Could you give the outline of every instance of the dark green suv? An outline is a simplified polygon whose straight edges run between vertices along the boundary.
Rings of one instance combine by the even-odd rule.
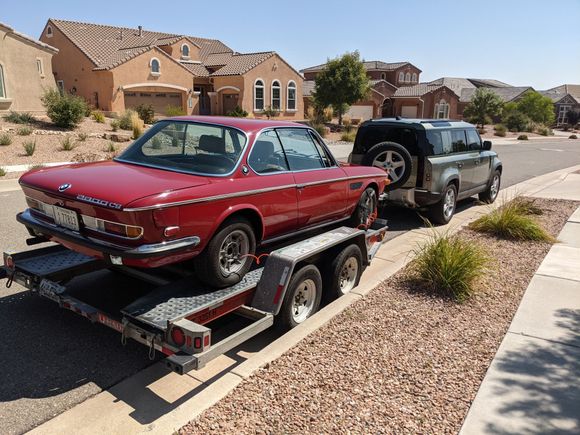
[[[393,202],[416,208],[427,208],[432,223],[445,224],[450,221],[454,213],[457,201],[478,194],[481,200],[490,203],[496,199],[501,185],[502,164],[495,152],[491,150],[491,141],[482,141],[474,125],[460,121],[408,119],[398,118],[375,119],[364,122],[359,128],[349,162],[365,165],[381,167],[388,172],[391,182],[380,200]]]

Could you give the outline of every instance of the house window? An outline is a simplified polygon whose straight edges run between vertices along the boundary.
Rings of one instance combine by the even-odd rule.
[[[190,54],[190,49],[188,45],[187,44],[183,44],[181,47],[181,51],[182,57],[187,58],[189,58]]]
[[[281,89],[279,81],[275,80],[272,82],[271,95],[271,105],[272,109],[276,110],[280,110],[281,106]]]
[[[44,72],[43,63],[42,59],[38,58],[37,57],[36,62],[38,72],[41,77],[44,77]]]
[[[557,125],[566,124],[568,121],[567,117],[568,113],[571,109],[571,105],[560,105],[558,111]]]
[[[296,85],[294,81],[290,81],[288,82],[287,93],[287,110],[290,111],[295,111],[296,109]]]
[[[384,73],[381,73],[380,78],[381,76],[381,80],[386,80],[386,73],[382,72]]]
[[[0,65],[0,98],[6,98],[6,93],[4,77],[4,70],[2,65]]]
[[[48,26],[46,30],[46,35],[49,39],[50,38],[53,36],[53,31],[51,26]]]
[[[400,72],[399,75],[399,80],[400,84],[402,82],[404,82],[405,76],[404,72]]]
[[[156,58],[152,58],[150,62],[150,67],[152,76],[153,75],[160,75],[160,61]]]
[[[435,104],[434,113],[434,118],[437,119],[448,119],[449,115],[449,104],[443,99],[441,99],[439,103]]]
[[[414,73],[412,75],[412,82],[417,82],[417,75],[418,74]]]
[[[405,81],[407,82],[411,82],[411,75],[408,71],[405,76]]]
[[[254,88],[254,111],[262,111],[264,108],[264,84],[262,80],[259,79],[255,81]]]

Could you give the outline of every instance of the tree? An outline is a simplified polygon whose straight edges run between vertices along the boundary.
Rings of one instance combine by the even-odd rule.
[[[464,115],[470,122],[478,124],[483,128],[485,124],[491,122],[491,118],[500,115],[503,105],[501,98],[489,88],[478,88],[475,92],[472,100],[466,107],[464,111]]]
[[[555,119],[554,108],[552,101],[549,97],[546,97],[535,91],[527,91],[517,103],[517,110],[529,117],[534,122],[543,124],[548,126],[553,124]]]
[[[351,53],[347,53],[340,57],[335,59],[329,60],[324,68],[316,77],[314,95],[314,100],[319,104],[325,107],[332,106],[334,111],[338,116],[339,125],[342,125],[342,117],[350,105],[367,97],[370,90],[370,82],[358,51]]]

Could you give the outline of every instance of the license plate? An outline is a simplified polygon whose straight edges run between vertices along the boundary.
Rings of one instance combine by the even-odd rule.
[[[60,226],[76,231],[79,231],[79,222],[77,214],[75,211],[66,209],[56,206],[54,206],[55,218],[55,223]]]

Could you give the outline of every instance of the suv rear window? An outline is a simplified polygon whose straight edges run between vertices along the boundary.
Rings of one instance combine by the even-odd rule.
[[[366,153],[371,148],[375,145],[382,142],[389,141],[395,142],[404,146],[409,151],[411,155],[417,156],[419,152],[417,137],[415,130],[410,128],[400,127],[390,127],[383,125],[377,125],[359,129],[359,134],[357,135],[354,147],[354,152],[362,154]]]

